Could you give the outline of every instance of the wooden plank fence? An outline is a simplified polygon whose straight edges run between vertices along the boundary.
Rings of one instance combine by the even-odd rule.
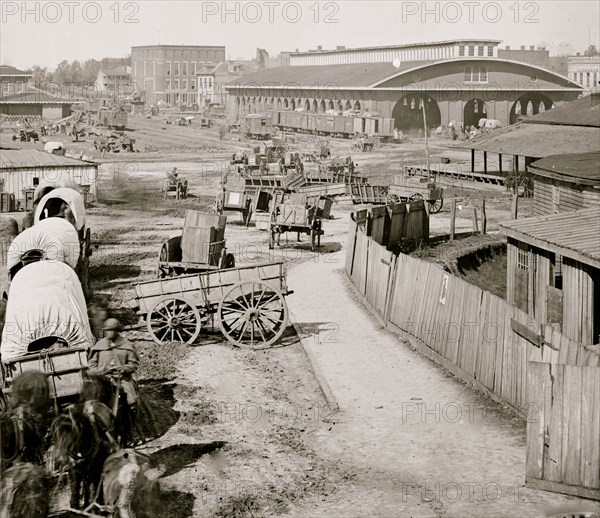
[[[402,254],[396,255],[374,240],[376,234],[381,238],[390,232],[373,219],[367,210],[353,214],[347,246],[345,269],[356,290],[377,313],[388,327],[416,338],[420,349],[432,352],[432,356],[458,376],[507,404],[528,421],[526,480],[541,488],[600,500],[600,351],[598,346],[585,346],[564,336],[551,324],[540,326],[525,312],[494,295],[453,276],[436,265]]]

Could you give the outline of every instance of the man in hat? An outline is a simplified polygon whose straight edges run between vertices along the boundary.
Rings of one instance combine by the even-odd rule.
[[[120,336],[121,326],[120,322],[114,318],[108,318],[104,324],[104,337],[91,348],[88,359],[89,373],[104,374],[116,384],[120,381],[120,386],[126,397],[130,413],[130,421],[133,430],[137,409],[138,396],[136,382],[136,376],[140,360],[137,346]]]

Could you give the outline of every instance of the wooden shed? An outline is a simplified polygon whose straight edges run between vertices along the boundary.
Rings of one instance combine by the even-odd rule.
[[[527,171],[533,175],[534,187],[533,211],[536,216],[596,207],[600,209],[600,150],[589,153],[554,155],[535,161],[529,167]]]
[[[529,314],[538,325],[552,324],[565,336],[584,345],[594,345],[600,343],[600,207],[518,220],[501,224],[500,231],[508,236],[507,253],[507,300]]]
[[[90,193],[85,197],[89,201],[97,201],[97,190],[96,185],[98,173],[98,164],[91,162],[54,154],[33,149],[26,149],[12,150],[0,149],[0,192],[12,194],[15,201],[26,200],[26,191],[31,191],[43,183],[59,186],[74,184],[79,186],[81,192]]]

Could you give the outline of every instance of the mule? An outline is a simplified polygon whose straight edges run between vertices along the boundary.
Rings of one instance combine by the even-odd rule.
[[[5,518],[43,518],[48,517],[51,485],[50,479],[43,467],[30,463],[19,463],[9,469],[2,474],[0,492],[0,517]]]
[[[69,407],[67,412],[57,417],[52,424],[52,434],[54,445],[54,459],[58,467],[67,470],[71,495],[70,504],[73,509],[87,508],[99,493],[103,466],[108,456],[118,448],[114,435],[114,416],[108,405],[113,397],[111,384],[104,376],[95,376],[85,381],[81,394],[80,402]]]
[[[14,377],[11,396],[6,412],[0,417],[0,462],[2,470],[9,468],[14,462],[25,462],[39,464],[44,463],[44,454],[47,448],[47,438],[49,427],[48,411],[50,407],[50,389],[47,377],[44,373],[37,371],[26,371]]]

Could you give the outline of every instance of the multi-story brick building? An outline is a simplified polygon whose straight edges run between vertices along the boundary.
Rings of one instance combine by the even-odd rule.
[[[197,78],[199,70],[206,66],[214,66],[225,60],[225,46],[162,45],[132,46],[131,58],[132,66],[131,78],[149,105],[165,104],[176,106],[197,104]]]

